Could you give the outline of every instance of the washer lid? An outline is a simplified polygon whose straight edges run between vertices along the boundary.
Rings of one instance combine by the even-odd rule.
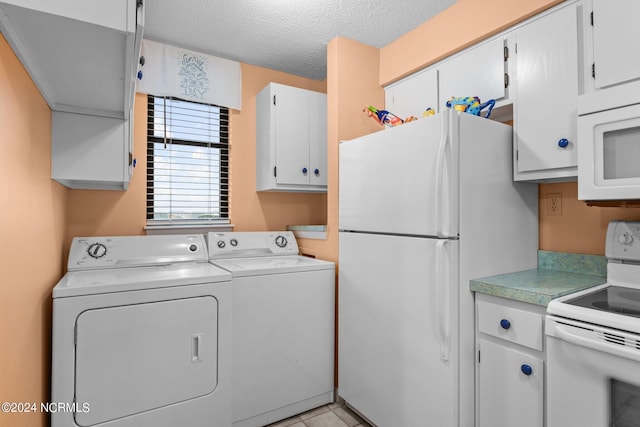
[[[138,267],[115,269],[76,271],[68,272],[53,289],[53,298],[120,292],[210,283],[222,282],[231,280],[231,274],[208,263],[182,263],[149,267]]]
[[[259,275],[309,271],[334,269],[336,265],[332,262],[326,261],[303,256],[294,255],[292,256],[258,257],[250,258],[242,258],[219,260],[212,261],[218,266],[232,273],[234,277],[238,277]]]

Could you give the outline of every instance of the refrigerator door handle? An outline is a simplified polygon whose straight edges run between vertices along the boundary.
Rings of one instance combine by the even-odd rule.
[[[436,266],[435,271],[436,275],[437,297],[439,328],[441,343],[441,350],[440,355],[441,359],[445,361],[449,359],[450,344],[449,305],[449,289],[450,285],[449,274],[443,275],[444,265],[443,267],[445,246],[449,240],[441,240],[436,243],[436,249],[435,260]]]
[[[447,121],[443,119],[443,123],[441,131],[441,137],[436,156],[436,174],[435,187],[436,193],[436,203],[435,207],[436,211],[436,235],[439,237],[446,237],[443,229],[444,191],[443,185],[444,181],[444,176],[445,150],[449,139]]]

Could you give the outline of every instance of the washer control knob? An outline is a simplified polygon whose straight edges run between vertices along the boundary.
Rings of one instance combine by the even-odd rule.
[[[634,236],[627,232],[621,235],[620,235],[618,239],[621,244],[624,245],[630,245],[634,240]]]
[[[234,246],[234,247],[238,245],[238,241],[236,239],[232,238],[229,243],[232,245],[230,246]]]
[[[196,244],[191,244],[190,246],[189,244],[188,250],[193,253],[197,252],[198,248],[198,245]]]
[[[96,259],[100,258],[106,255],[107,251],[107,249],[105,245],[101,243],[93,243],[88,247],[87,252],[89,256]]]
[[[221,249],[225,247],[226,245],[224,241],[223,240],[219,240],[217,243],[218,248],[222,248]]]
[[[275,242],[278,247],[283,248],[287,246],[287,239],[283,236],[280,235],[276,237]]]

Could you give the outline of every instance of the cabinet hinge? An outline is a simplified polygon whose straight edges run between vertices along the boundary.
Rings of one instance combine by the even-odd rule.
[[[509,76],[506,72],[504,75],[504,87],[507,88],[508,88],[509,84]]]
[[[276,95],[273,95],[273,105],[276,105]]]
[[[507,61],[509,57],[509,50],[507,46],[505,46],[504,49],[504,61]]]
[[[481,359],[481,353],[479,349],[478,351],[478,363],[480,363]]]
[[[133,155],[130,151],[129,153],[129,165],[130,167],[133,163]]]
[[[592,63],[592,78],[596,79],[595,78],[595,63]]]
[[[274,165],[273,172],[274,177],[277,177],[277,175],[276,171],[277,167],[275,166]]]
[[[594,15],[593,11],[591,11],[590,16],[590,22],[591,26],[594,26]]]
[[[519,152],[520,151],[516,150],[516,161],[520,160],[519,159]]]

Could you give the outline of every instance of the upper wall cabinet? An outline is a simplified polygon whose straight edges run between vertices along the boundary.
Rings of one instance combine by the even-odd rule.
[[[509,79],[506,69],[506,61],[508,57],[508,52],[506,46],[506,40],[501,36],[468,49],[450,59],[444,61],[437,67],[439,72],[440,110],[446,108],[446,102],[453,97],[472,97],[476,96],[483,102],[493,99],[498,102],[507,100]]]
[[[582,9],[574,3],[543,14],[515,30],[516,51],[515,56],[515,80],[516,99],[514,103],[514,180],[576,179],[577,171],[576,133],[578,84],[578,23]]]
[[[135,80],[144,24],[144,12],[141,0],[99,1],[66,0],[62,1],[36,0],[9,0],[0,2],[0,29],[52,110],[52,178],[71,188],[110,189],[126,189],[131,174],[129,165],[132,152],[130,119],[133,109],[135,90]],[[93,165],[102,164],[106,147],[110,150],[110,157],[121,159],[109,172],[106,181],[103,174],[92,175]],[[87,172],[75,176],[73,167],[69,172],[66,166],[86,162],[81,169]],[[62,178],[56,171],[64,171]]]
[[[425,111],[429,108],[433,109],[435,112],[439,112],[438,105],[438,71],[432,68],[431,69],[423,70],[385,88],[385,109],[391,112],[404,120],[411,116],[422,118]]]
[[[327,192],[327,111],[326,94],[274,83],[270,83],[256,96],[256,191],[321,192]]]
[[[27,70],[52,110],[82,113],[128,119],[132,105],[137,59],[135,52],[136,30],[139,23],[137,19],[137,4],[135,0],[121,1],[92,1],[72,0],[58,1],[36,0],[13,0],[0,2],[0,29]]]
[[[592,61],[587,63],[592,67],[593,82],[595,91],[640,79],[640,36],[638,30],[638,21],[640,17],[640,2],[636,0],[617,0],[613,3],[609,0],[590,0],[587,4],[587,11],[591,7],[589,14],[586,35],[587,40],[592,39],[592,51],[587,47],[587,53],[593,56]]]

